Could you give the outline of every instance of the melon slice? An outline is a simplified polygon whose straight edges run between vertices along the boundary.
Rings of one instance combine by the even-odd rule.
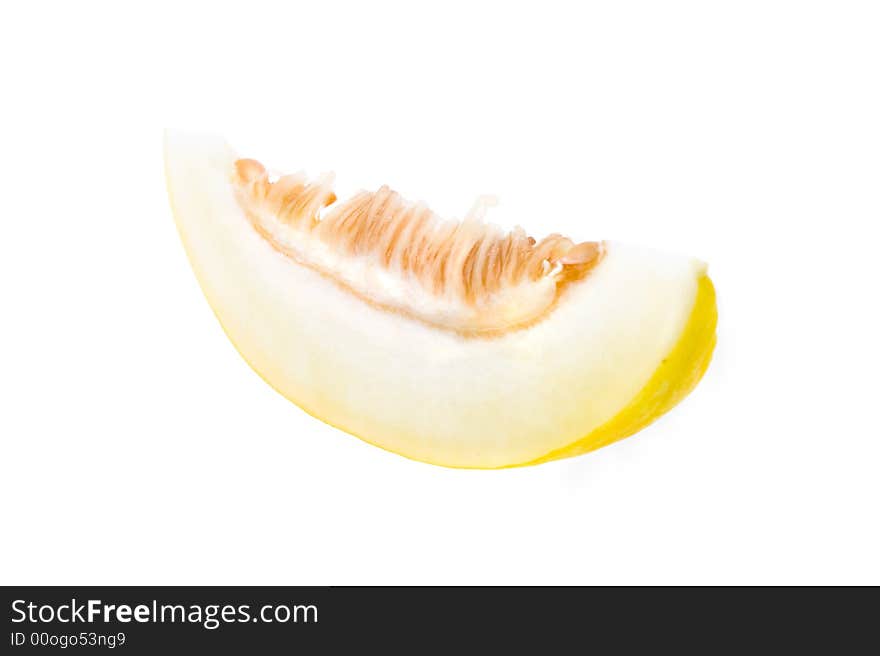
[[[301,175],[270,176],[258,161],[238,158],[221,137],[169,132],[165,142],[166,173],[173,212],[193,269],[225,332],[249,364],[277,391],[317,418],[387,450],[424,462],[463,468],[497,468],[531,464],[584,453],[633,434],[671,408],[696,385],[708,365],[715,342],[716,308],[713,287],[702,262],[612,242],[575,242],[556,234],[536,242],[518,228],[508,233],[483,221],[479,206],[461,222],[443,221],[422,204],[411,203],[386,187],[337,202],[329,176],[310,181]]]

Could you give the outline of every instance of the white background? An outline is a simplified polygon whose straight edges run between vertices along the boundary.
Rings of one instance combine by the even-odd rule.
[[[880,27],[876,2],[480,3],[398,3],[234,3],[6,3],[0,11],[0,181],[0,309],[0,447],[0,583],[91,584],[596,583],[879,583],[878,266],[880,194]],[[198,288],[175,231],[164,188],[160,137],[165,126],[220,131],[242,152],[286,170],[337,171],[341,193],[386,183],[450,216],[462,215],[478,193],[501,197],[490,219],[541,234],[558,230],[579,238],[621,239],[693,254],[707,261],[719,294],[719,345],[703,384],[678,408],[636,437],[583,457],[531,468],[494,472],[446,470],[388,454],[312,419],[267,387],[230,346]]]

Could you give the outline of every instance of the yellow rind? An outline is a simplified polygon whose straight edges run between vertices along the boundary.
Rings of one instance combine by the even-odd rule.
[[[531,461],[511,465],[507,467],[528,466],[587,453],[632,435],[657,419],[681,401],[698,383],[709,365],[716,342],[717,308],[714,286],[710,278],[704,274],[699,280],[694,306],[683,332],[675,346],[654,373],[649,381],[628,405],[609,421],[574,443]]]

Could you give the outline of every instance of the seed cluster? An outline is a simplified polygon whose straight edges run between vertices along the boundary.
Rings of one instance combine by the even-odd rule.
[[[385,186],[374,192],[360,192],[346,202],[335,204],[331,175],[310,182],[301,174],[283,176],[272,182],[262,164],[250,158],[236,161],[234,183],[248,202],[268,210],[280,221],[311,233],[344,255],[372,256],[387,269],[415,277],[433,294],[454,296],[475,305],[504,288],[552,275],[560,283],[583,277],[599,260],[602,246],[594,241],[576,244],[563,235],[551,234],[538,242],[518,227],[508,233],[482,221],[480,216],[471,216],[460,222],[443,220],[422,203],[412,203]]]

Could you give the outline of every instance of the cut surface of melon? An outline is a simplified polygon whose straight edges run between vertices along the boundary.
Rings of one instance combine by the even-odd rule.
[[[422,204],[410,203],[386,188],[338,203],[327,177],[310,182],[302,175],[271,177],[257,161],[239,158],[220,137],[169,131],[165,143],[166,173],[172,208],[187,254],[204,292],[225,331],[247,362],[276,390],[314,416],[378,446],[416,460],[453,467],[496,468],[537,463],[584,453],[632,434],[671,408],[694,387],[707,367],[715,342],[715,295],[703,262],[612,242],[575,242],[555,234],[536,242],[518,228],[508,233],[482,221],[480,207],[461,222],[442,221]]]

